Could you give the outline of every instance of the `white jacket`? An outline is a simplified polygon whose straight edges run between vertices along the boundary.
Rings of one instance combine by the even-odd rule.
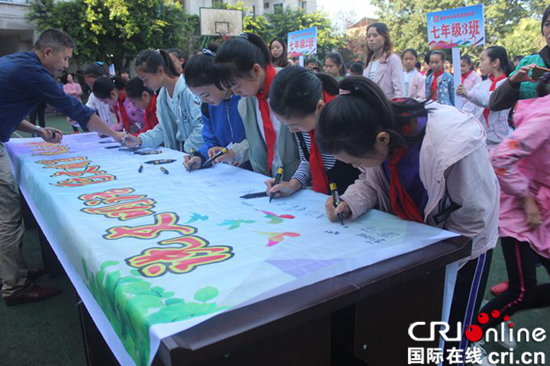
[[[465,98],[466,102],[463,107],[463,111],[471,113],[480,121],[487,131],[487,145],[495,145],[499,143],[512,132],[508,122],[509,109],[498,111],[490,111],[487,122],[484,115],[484,109],[489,107],[489,102],[492,91],[489,90],[492,83],[488,78],[480,83],[476,84],[467,94]],[[502,79],[496,85],[497,88],[507,79]]]
[[[499,201],[499,184],[491,165],[485,143],[485,131],[479,122],[472,115],[462,112],[451,106],[432,103],[427,106],[430,112],[420,153],[420,178],[428,194],[428,200],[424,212],[425,224],[445,229],[472,238],[473,246],[470,259],[474,259],[496,246],[498,237]],[[373,207],[392,214],[389,192],[389,182],[381,166],[367,169],[360,169],[361,174],[358,180],[348,188],[342,198],[351,208],[352,221]]]
[[[93,110],[97,111],[98,114],[101,120],[103,120],[107,125],[111,127],[117,125],[118,123],[115,113],[111,109],[111,108],[108,104],[104,103],[97,99],[93,93],[91,93],[87,102],[86,106]]]

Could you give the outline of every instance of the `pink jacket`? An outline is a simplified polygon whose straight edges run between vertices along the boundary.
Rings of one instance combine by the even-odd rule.
[[[375,73],[373,81],[381,88],[389,99],[391,99],[405,96],[404,85],[404,78],[401,60],[396,54],[393,53],[386,57],[381,58]],[[367,78],[373,63],[371,61],[365,69],[363,75]]]
[[[79,100],[82,94],[82,90],[80,84],[79,84],[75,82],[71,82],[73,83],[68,83],[63,86],[63,89],[65,93],[74,97]]]
[[[542,256],[550,259],[550,95],[542,98],[523,100],[518,102],[514,118],[517,129],[508,137],[503,140],[491,153],[491,161],[501,185],[501,207],[499,228],[501,236],[512,237],[518,240],[528,242],[535,251]],[[542,224],[534,231],[530,231],[526,222],[526,218],[521,200],[529,192],[533,196],[541,212]]]
[[[425,77],[419,72],[415,69],[411,74],[409,80],[408,89],[405,96],[418,100],[422,100],[426,99],[426,88]]]
[[[441,105],[437,103],[430,103],[427,127],[420,153],[420,178],[428,194],[428,200],[424,213],[425,223],[473,238],[473,247],[470,259],[476,258],[490,249],[494,248],[498,239],[498,226],[499,206],[498,202],[499,188],[498,182],[490,164],[488,153],[485,147],[485,131],[477,119],[450,106]],[[361,174],[358,180],[348,188],[342,198],[351,208],[353,221],[372,207],[386,212],[392,213],[389,191],[389,183],[381,166],[373,168],[360,169]]]
[[[464,79],[463,85],[464,85],[467,91],[470,91],[477,84],[481,83],[482,79],[480,75],[474,70],[475,71],[472,71],[468,77]]]

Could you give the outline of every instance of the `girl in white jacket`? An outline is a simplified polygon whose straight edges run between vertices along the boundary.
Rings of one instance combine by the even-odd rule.
[[[509,61],[506,50],[502,47],[498,46],[487,47],[481,54],[480,65],[482,73],[489,76],[486,80],[477,84],[469,91],[461,84],[457,89],[457,94],[463,96],[467,102],[464,104],[463,111],[473,114],[480,121],[487,131],[487,147],[490,150],[497,145],[513,131],[509,126],[508,119],[510,109],[498,111],[489,111],[489,102],[492,92],[502,84],[506,80],[508,75],[513,69]]]
[[[485,147],[485,130],[474,117],[453,107],[432,103],[426,105],[412,99],[402,99],[389,101],[378,86],[366,78],[350,77],[340,82],[340,95],[326,105],[320,115],[316,129],[317,140],[322,149],[342,161],[359,168],[361,174],[356,182],[349,186],[341,198],[341,203],[335,208],[331,197],[326,202],[327,217],[336,222],[339,212],[352,221],[373,207],[394,214],[405,220],[418,222],[452,231],[471,238],[473,242],[471,256],[460,263],[449,320],[451,327],[455,332],[457,322],[461,322],[466,329],[473,321],[482,300],[493,249],[498,239],[499,198],[499,186]],[[460,347],[464,353],[468,343],[466,339],[460,344],[447,343],[446,347]]]

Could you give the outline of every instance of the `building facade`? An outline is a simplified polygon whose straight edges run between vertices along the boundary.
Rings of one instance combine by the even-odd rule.
[[[30,10],[30,3],[26,0],[12,0],[10,1],[0,0],[0,57],[5,55],[22,51],[26,51],[31,49],[36,36],[34,25],[27,20],[26,17]]]

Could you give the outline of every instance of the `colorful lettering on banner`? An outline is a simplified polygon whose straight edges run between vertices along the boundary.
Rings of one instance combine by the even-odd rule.
[[[190,226],[177,224],[179,217],[176,213],[170,212],[166,213],[161,213],[154,216],[155,221],[154,224],[136,226],[134,227],[124,226],[114,227],[107,230],[107,234],[103,235],[103,238],[110,240],[115,240],[123,238],[134,238],[146,240],[157,238],[162,232],[175,232],[186,236],[196,233],[197,229]]]
[[[36,147],[53,147],[58,145],[60,144],[55,143],[51,143],[43,141],[39,141],[41,142],[34,142],[26,143],[25,145]]]
[[[69,147],[66,145],[58,145],[54,146],[50,146],[45,148],[35,149],[31,150],[34,151],[42,151],[32,154],[34,156],[44,155],[47,156],[54,155],[58,155],[70,152]]]
[[[90,161],[85,157],[75,157],[73,158],[65,158],[50,160],[42,160],[35,162],[39,164],[48,165],[43,168],[57,169],[62,170],[70,170],[83,168],[89,165]],[[63,164],[57,165],[57,164],[62,162],[70,164]]]
[[[78,199],[85,201],[87,202],[83,203],[87,206],[95,206],[101,204],[110,204],[119,203],[124,201],[141,199],[147,197],[146,195],[128,195],[129,193],[133,193],[135,189],[129,188],[120,188],[118,189],[110,189],[103,192],[92,193],[79,196]]]
[[[116,180],[116,176],[109,174],[102,175],[97,175],[84,178],[71,178],[51,185],[57,186],[66,187],[80,187],[88,185],[97,184]]]
[[[64,176],[75,177],[80,177],[86,174],[88,174],[101,175],[106,173],[107,172],[103,170],[99,170],[101,166],[89,166],[84,169],[85,170],[79,171],[61,171],[57,172],[50,177]]]
[[[155,207],[156,201],[148,198],[145,198],[140,200],[96,208],[88,208],[82,209],[83,212],[94,215],[102,215],[108,218],[116,218],[121,221],[144,217],[154,214],[153,208]]]
[[[147,249],[137,256],[126,259],[126,263],[132,267],[137,268],[140,273],[146,277],[157,277],[169,272],[177,274],[184,274],[190,272],[199,266],[222,262],[227,260],[233,257],[232,247],[226,246],[220,246],[208,247],[209,242],[199,236],[186,236],[160,242],[159,244],[181,244],[182,248],[153,248]]]

